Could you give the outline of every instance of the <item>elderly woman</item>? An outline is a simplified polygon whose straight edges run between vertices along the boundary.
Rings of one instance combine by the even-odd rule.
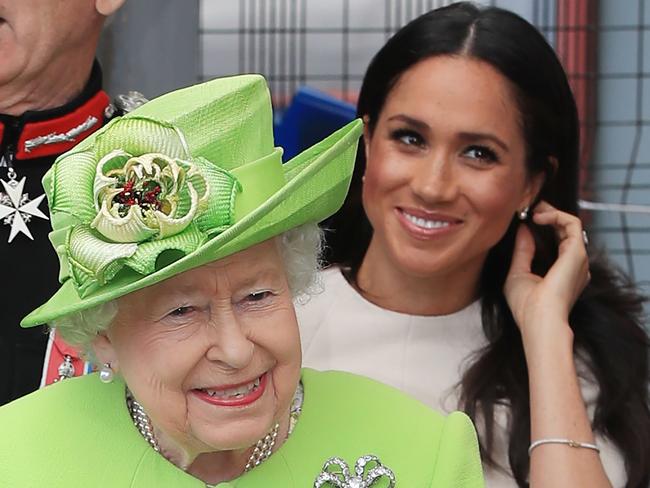
[[[386,386],[348,374],[300,371],[300,346],[292,299],[307,289],[315,269],[320,236],[314,224],[337,210],[346,194],[361,124],[357,120],[282,166],[280,150],[273,147],[270,98],[263,78],[251,75],[218,80],[163,96],[110,124],[60,159],[44,179],[54,227],[50,237],[61,262],[61,290],[23,321],[23,326],[52,322],[66,340],[86,350],[102,365],[98,374],[66,380],[0,408],[0,478],[3,486],[22,487],[228,487],[379,487],[483,486],[475,434],[467,417],[457,412],[445,418]]]

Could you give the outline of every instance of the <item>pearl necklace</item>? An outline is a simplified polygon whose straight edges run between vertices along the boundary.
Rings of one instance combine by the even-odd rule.
[[[141,405],[137,402],[129,390],[127,388],[126,400],[129,413],[136,427],[140,433],[156,452],[160,452],[160,447],[154,433],[151,421]],[[259,465],[271,456],[276,442],[280,423],[276,423],[270,431],[261,439],[256,444],[244,468],[244,472],[247,472]],[[298,418],[301,412],[304,395],[302,382],[300,382],[294,396],[290,412],[290,419],[287,437],[292,433]]]

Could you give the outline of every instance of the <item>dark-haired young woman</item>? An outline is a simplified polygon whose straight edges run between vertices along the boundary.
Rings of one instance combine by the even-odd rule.
[[[437,408],[463,407],[478,426],[488,486],[581,487],[620,486],[646,488],[650,481],[650,416],[648,402],[648,337],[642,325],[643,301],[630,284],[601,258],[588,257],[577,209],[579,131],[576,107],[566,76],[553,50],[533,26],[509,11],[460,3],[424,14],[400,30],[371,61],[360,92],[358,114],[366,120],[365,149],[360,151],[353,186],[344,207],[329,224],[330,268],[323,273],[324,292],[299,309],[305,364],[314,368],[351,370],[394,385]]]

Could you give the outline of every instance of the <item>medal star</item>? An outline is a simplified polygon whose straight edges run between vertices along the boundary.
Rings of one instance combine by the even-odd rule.
[[[27,194],[23,194],[23,190],[26,178],[24,177],[18,182],[0,180],[6,193],[4,198],[0,199],[0,219],[9,219],[4,221],[11,224],[11,229],[8,241],[10,244],[19,232],[25,235],[33,241],[33,237],[27,225],[32,216],[44,219],[49,220],[47,216],[38,207],[45,197],[44,193],[33,200],[29,200]]]

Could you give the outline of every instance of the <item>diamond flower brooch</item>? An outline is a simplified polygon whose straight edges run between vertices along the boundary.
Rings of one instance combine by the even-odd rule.
[[[354,468],[354,476],[351,475],[349,467],[344,460],[338,457],[333,457],[327,460],[324,464],[321,472],[317,477],[314,483],[314,488],[320,488],[326,486],[337,488],[369,488],[375,485],[376,482],[383,478],[388,478],[389,483],[387,488],[394,488],[395,484],[395,476],[392,470],[382,464],[377,456],[371,455],[366,455],[359,458],[356,462]]]

